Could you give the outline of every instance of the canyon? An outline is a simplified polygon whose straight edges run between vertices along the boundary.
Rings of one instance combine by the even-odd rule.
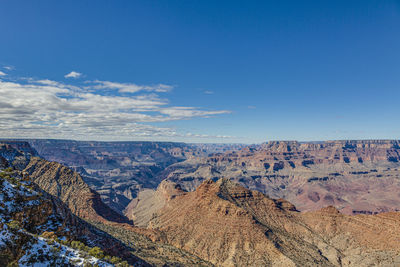
[[[191,158],[204,157],[211,153],[222,152],[229,150],[242,148],[245,145],[235,144],[230,145],[218,144],[191,144],[167,142],[104,142],[84,141],[37,139],[23,140],[28,142],[37,153],[45,159],[63,164],[78,172],[89,186],[99,193],[103,202],[121,214],[130,201],[136,197],[138,192],[145,188],[156,188],[163,178],[160,174],[166,167],[178,162]]]
[[[272,199],[257,191],[249,190],[227,179],[219,179],[218,181],[206,180],[193,192],[185,192],[175,184],[168,182],[159,188],[159,194],[164,196],[165,202],[148,222],[148,228],[161,230],[166,236],[167,242],[177,247],[192,252],[218,266],[354,266],[393,265],[400,264],[400,217],[398,212],[384,213],[377,215],[344,215],[332,206],[313,212],[299,212],[294,205],[284,199]]]
[[[81,241],[98,246],[110,255],[115,255],[135,266],[395,266],[400,264],[400,142],[395,140],[296,142],[296,141],[273,141],[259,145],[215,145],[158,142],[90,142],[69,140],[4,140],[0,142],[0,167],[18,185],[39,192],[49,213],[38,221],[39,208],[23,209],[25,204],[15,209],[17,213],[3,209],[1,215],[8,220],[0,224],[2,231],[9,231],[7,227],[11,219],[27,225],[24,231],[31,231],[28,235],[52,231],[57,237]],[[24,259],[23,244],[15,240],[26,240],[22,235],[13,241],[19,244],[13,250],[0,249],[0,252],[15,260]],[[54,229],[48,222],[57,217],[63,227]],[[62,228],[73,228],[75,232],[68,236]],[[58,249],[72,251],[70,248],[59,245]],[[11,196],[8,191],[0,191],[0,195]],[[20,195],[18,199],[32,200]]]
[[[391,140],[365,140],[363,141],[333,141],[314,143],[302,143],[294,141],[278,141],[257,145],[249,146],[237,151],[222,153],[216,153],[208,157],[193,159],[171,165],[163,173],[167,180],[178,183],[187,191],[192,191],[206,179],[228,178],[241,184],[250,189],[259,191],[275,198],[283,198],[293,203],[300,211],[312,211],[331,205],[339,209],[344,214],[357,214],[361,213],[372,214],[383,212],[399,210],[400,196],[400,152],[399,141]]]

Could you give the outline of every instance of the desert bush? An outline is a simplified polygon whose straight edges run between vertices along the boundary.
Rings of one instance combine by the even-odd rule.
[[[60,253],[61,249],[58,247],[52,247],[51,250],[54,254],[56,254]]]
[[[21,226],[19,222],[14,220],[10,221],[8,224],[7,222],[7,226],[11,228],[11,229],[15,229],[16,230],[21,228]]]
[[[60,242],[59,243],[65,246],[70,246],[71,245],[69,241],[68,243],[68,240],[60,240]]]
[[[123,261],[121,259],[115,256],[114,255],[111,259],[110,263],[115,264],[121,263]]]
[[[109,262],[110,264],[112,259],[111,256],[107,255],[106,255],[105,256],[103,259],[103,260]]]
[[[75,249],[83,251],[85,250],[85,246],[82,242],[78,241],[72,241],[71,243],[71,247]]]
[[[90,255],[99,259],[103,259],[104,257],[104,252],[98,247],[94,247],[89,250],[89,255]]]
[[[129,267],[130,266],[127,261],[124,261],[116,265],[118,267]]]
[[[47,239],[51,239],[53,240],[57,239],[57,235],[54,232],[50,231],[46,231],[42,233],[41,236],[42,237]]]

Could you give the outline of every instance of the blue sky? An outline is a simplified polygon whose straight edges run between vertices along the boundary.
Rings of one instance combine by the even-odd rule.
[[[103,140],[164,140],[194,142],[234,142],[257,143],[269,140],[400,139],[400,48],[400,1],[136,1],[81,1],[2,1],[0,9],[0,137],[31,137]],[[64,77],[73,71],[80,74]]]

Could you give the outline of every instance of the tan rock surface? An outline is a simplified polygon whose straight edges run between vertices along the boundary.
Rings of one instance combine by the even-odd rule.
[[[91,189],[83,180],[80,175],[67,167],[55,162],[49,162],[34,156],[24,170],[30,175],[31,179],[45,191],[61,200],[70,208],[72,212],[78,216],[86,219],[104,221],[112,221],[116,222],[127,223],[128,219],[120,215],[106,205],[102,202],[98,193]]]
[[[300,211],[308,211],[317,210],[329,205],[335,206],[342,212],[348,214],[370,214],[400,210],[400,154],[399,141],[383,140],[366,140],[364,141],[334,141],[318,143],[301,143],[294,141],[279,141],[248,147],[236,152],[218,153],[209,157],[193,159],[172,165],[163,172],[163,177],[179,184],[187,191],[192,191],[206,179],[228,178],[250,189],[262,192],[274,198],[284,198],[295,204]]]
[[[209,180],[202,183],[196,191],[179,195],[169,200],[166,204],[150,222],[149,227],[164,233],[168,243],[192,253],[219,266],[361,266],[371,264],[385,264],[392,266],[400,261],[399,255],[400,251],[400,217],[398,213],[384,213],[377,215],[364,215],[350,216],[341,214],[333,207],[326,208],[320,211],[303,213],[297,211],[292,204],[284,200],[273,200],[259,192],[246,189],[226,179],[222,179],[216,182]]]

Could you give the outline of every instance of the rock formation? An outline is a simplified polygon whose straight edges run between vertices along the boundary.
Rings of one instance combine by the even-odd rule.
[[[123,223],[127,223],[130,221],[116,212],[103,203],[98,193],[90,188],[83,180],[80,175],[67,167],[55,162],[49,162],[34,156],[24,170],[28,173],[32,180],[45,191],[61,200],[70,208],[72,212],[78,216],[89,220],[118,222]]]
[[[44,266],[68,266],[83,265],[87,263],[96,264],[103,267],[112,265],[88,255],[88,247],[98,246],[109,255],[119,257],[136,266],[148,266],[147,261],[153,266],[212,266],[208,262],[180,249],[167,244],[153,242],[164,240],[158,231],[142,229],[126,223],[128,219],[118,214],[103,203],[98,194],[85,183],[80,175],[67,167],[55,162],[49,162],[37,157],[33,149],[30,153],[25,144],[21,145],[16,142],[10,145],[7,141],[0,144],[1,165],[0,170],[0,266],[18,263],[23,266],[33,263],[40,263]],[[77,250],[70,247],[72,241],[82,241],[86,246],[83,251]],[[38,237],[37,234],[49,235],[51,238]],[[24,151],[17,150],[18,147],[26,147]],[[10,185],[9,180],[14,184]]]
[[[89,245],[92,247],[96,246],[109,255],[121,257],[130,263],[139,266],[149,266],[145,262],[134,256],[129,248],[121,242],[77,217],[68,208],[63,202],[42,190],[32,181],[27,173],[9,168],[0,171],[0,266],[13,266],[17,263],[21,266],[33,266],[33,264],[43,266],[74,266],[86,262],[96,263],[102,266],[110,266],[112,265],[89,256],[85,251],[81,252],[70,247],[73,242]],[[88,256],[84,259],[82,253]]]
[[[170,198],[149,222],[149,227],[161,231],[165,236],[168,243],[192,253],[219,266],[340,266],[395,265],[400,263],[400,218],[399,213],[384,213],[377,215],[358,215],[350,216],[339,213],[337,209],[330,207],[314,212],[301,213],[290,203],[282,199],[274,200],[257,191],[248,190],[226,179],[221,179],[216,182],[209,180],[204,181],[195,191],[187,193],[181,193]]]
[[[192,191],[206,179],[216,180],[225,177],[240,183],[248,188],[257,190],[275,198],[284,198],[295,204],[298,209],[303,211],[316,210],[331,204],[346,214],[373,213],[383,212],[400,210],[400,196],[398,192],[400,188],[400,152],[399,141],[391,140],[367,140],[365,141],[334,141],[315,143],[301,143],[294,141],[278,141],[257,145],[250,146],[238,151],[214,154],[208,157],[192,159],[171,165],[162,172],[161,176],[180,184],[186,191]]]
[[[228,150],[244,147],[240,145],[200,144],[191,144],[168,142],[105,142],[37,139],[26,140],[32,147],[36,149],[41,157],[49,161],[55,161],[65,165],[79,172],[83,178],[91,187],[99,193],[104,203],[121,213],[142,188],[157,188],[158,185],[164,178],[159,175],[166,167],[186,159],[206,156],[212,152],[222,152]]]

